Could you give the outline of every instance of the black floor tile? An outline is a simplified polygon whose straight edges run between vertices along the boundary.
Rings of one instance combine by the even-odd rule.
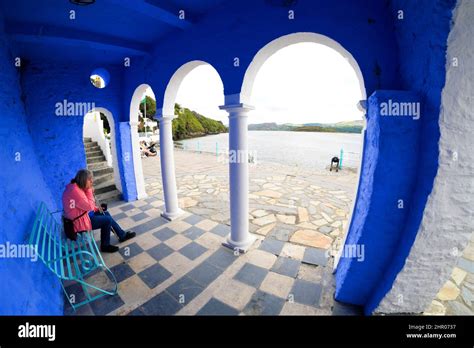
[[[141,312],[147,315],[173,315],[177,313],[182,307],[170,294],[164,291],[151,299],[141,306],[139,307]]]
[[[247,305],[243,310],[244,314],[251,315],[279,315],[284,305],[285,300],[273,295],[259,290],[253,295],[251,299]]]
[[[214,298],[211,298],[209,302],[205,305],[198,311],[197,315],[238,315],[239,313],[237,310],[229,306]]]
[[[219,268],[206,261],[204,261],[189,272],[188,271],[187,276],[194,280],[198,283],[204,287],[206,287],[212,282],[216,279],[222,274],[222,270]]]
[[[187,304],[200,294],[204,288],[194,280],[185,275],[173,284],[167,288],[167,292],[172,295],[175,299],[179,303],[185,306]]]
[[[167,279],[173,275],[162,266],[158,263],[149,267],[143,271],[137,274],[142,280],[151,290],[163,282]]]
[[[319,303],[321,295],[322,288],[320,284],[306,281],[300,279],[296,279],[292,289],[289,293],[292,295],[295,302],[307,305],[315,306],[315,307],[319,306]]]
[[[261,284],[268,273],[268,270],[254,265],[247,262],[241,269],[234,277],[234,279],[238,280],[244,283],[253,287],[258,288]]]

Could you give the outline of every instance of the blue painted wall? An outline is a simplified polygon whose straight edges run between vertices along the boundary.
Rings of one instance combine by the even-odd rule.
[[[431,192],[438,167],[438,142],[440,137],[439,122],[442,89],[445,84],[445,72],[447,45],[447,39],[450,29],[455,0],[424,0],[415,2],[407,0],[395,0],[392,5],[394,12],[400,8],[404,8],[406,15],[404,21],[396,21],[396,29],[400,58],[400,65],[398,69],[403,87],[418,92],[422,99],[422,114],[420,128],[420,142],[416,160],[418,164],[412,202],[402,233],[396,247],[393,251],[391,261],[378,285],[371,296],[366,306],[366,313],[374,311],[384,296],[390,289],[397,275],[403,267],[417,234],[428,197]],[[423,15],[429,12],[429,16]]]
[[[381,104],[390,101],[397,103],[420,103],[419,97],[414,92],[398,91],[377,91],[368,100],[367,128],[365,136],[364,160],[361,170],[361,177],[355,210],[346,242],[348,246],[357,245],[363,247],[364,259],[360,260],[352,255],[343,254],[338,265],[336,276],[336,291],[335,296],[337,300],[364,306],[377,286],[392,258],[392,252],[396,249],[407,215],[411,208],[410,203],[415,183],[415,175],[418,165],[417,158],[419,142],[420,121],[407,116],[380,116]],[[402,199],[403,208],[399,207]]]
[[[364,76],[367,95],[380,88],[399,89],[399,83],[396,69],[398,59],[390,8],[385,2],[368,0],[360,1],[342,0],[331,2],[322,0],[300,1],[291,7],[274,6],[263,0],[257,1],[243,0],[245,1],[228,1],[217,7],[190,30],[168,36],[154,47],[152,58],[144,58],[145,64],[150,63],[145,74],[147,81],[135,79],[127,75],[136,74],[136,70],[126,70],[126,79],[125,90],[132,91],[141,83],[145,82],[151,85],[156,95],[159,108],[167,85],[174,72],[185,63],[195,60],[201,60],[209,63],[217,70],[224,84],[224,94],[229,95],[239,93],[246,69],[257,52],[271,41],[284,35],[299,32],[312,32],[325,35],[337,41],[352,54],[359,64]],[[287,18],[290,9],[294,10],[297,20],[292,21]],[[240,67],[234,67],[234,57],[240,58]],[[375,73],[380,66],[380,74]]]
[[[95,67],[92,63],[81,66],[63,65],[32,62],[22,72],[21,84],[25,99],[28,126],[31,132],[40,164],[49,187],[58,205],[60,205],[61,196],[65,186],[79,169],[87,167],[83,143],[83,113],[72,116],[59,116],[55,114],[57,102],[62,103],[64,99],[69,102],[88,103],[95,103],[95,107],[104,107],[111,112],[115,120],[115,130],[118,135],[116,145],[120,173],[125,200],[136,199],[135,181],[125,179],[130,177],[130,173],[133,169],[132,162],[124,162],[122,147],[128,145],[121,140],[119,122],[121,111],[122,72],[121,68],[106,67],[111,76],[109,85],[102,89],[95,88],[89,81],[90,74]],[[124,170],[128,176],[123,176]]]
[[[397,275],[403,267],[419,228],[428,196],[431,192],[438,165],[438,142],[440,134],[438,123],[441,100],[441,92],[445,82],[446,46],[455,0],[423,0],[415,2],[404,0],[393,0],[391,4],[397,41],[399,59],[398,72],[402,88],[416,92],[420,97],[422,108],[422,115],[419,121],[418,144],[405,159],[418,164],[409,173],[394,167],[393,178],[410,175],[409,180],[413,193],[410,200],[405,203],[405,212],[403,220],[394,228],[392,218],[397,215],[378,215],[383,222],[378,233],[373,233],[373,240],[366,240],[366,253],[378,249],[381,256],[377,265],[372,263],[369,268],[355,264],[353,260],[345,260],[339,264],[337,271],[337,285],[336,298],[342,301],[362,305],[366,314],[372,313],[385,295],[391,288]],[[368,176],[375,182],[367,183],[367,176],[373,168],[374,163],[369,134],[373,131],[373,120],[369,120],[364,162],[361,174],[361,183],[355,209],[361,214],[355,214],[348,235],[348,243],[358,241],[358,236],[370,230],[369,225],[361,226],[370,205],[382,204],[390,193],[390,186],[377,192],[363,192],[366,185],[375,187],[382,184],[376,177]],[[397,20],[398,10],[403,10],[403,20]],[[357,284],[356,275],[365,281]],[[403,141],[411,142],[405,136]],[[364,279],[369,279],[368,285]],[[402,186],[398,191],[403,192]],[[394,145],[398,144],[394,138]],[[371,213],[371,217],[377,217]]]
[[[1,240],[17,241],[24,238],[38,201],[43,200],[54,210],[59,209],[62,190],[78,168],[86,166],[82,140],[82,117],[59,117],[54,115],[55,103],[62,101],[92,102],[111,111],[116,122],[117,148],[124,195],[127,200],[135,200],[136,194],[128,121],[131,97],[137,86],[147,82],[154,90],[159,108],[170,77],[179,67],[192,60],[204,60],[215,67],[223,80],[226,95],[239,93],[246,69],[256,53],[269,42],[283,35],[298,32],[313,32],[325,35],[337,41],[351,53],[360,65],[368,96],[377,90],[412,90],[422,98],[423,114],[417,130],[389,119],[381,121],[376,113],[370,115],[361,185],[356,208],[360,214],[352,224],[349,241],[367,243],[371,269],[365,269],[349,260],[342,260],[337,273],[338,298],[345,301],[365,305],[369,314],[390,288],[408,253],[416,234],[437,167],[438,120],[441,88],[444,84],[445,45],[454,0],[403,0],[381,1],[376,0],[300,1],[291,7],[273,6],[276,1],[244,0],[240,1],[226,1],[215,7],[190,30],[174,32],[149,48],[153,54],[140,58],[115,50],[108,51],[93,44],[96,58],[73,63],[68,59],[83,56],[79,47],[45,52],[45,45],[20,45],[11,48],[42,59],[29,61],[19,73],[10,65],[9,44],[2,30],[0,37],[2,44],[0,56],[2,80],[15,82],[1,87],[0,106],[2,143],[1,154],[7,169],[1,175],[5,186],[0,189],[0,201],[8,206],[2,208],[5,232],[0,235]],[[12,265],[0,264],[0,274],[8,279],[15,275],[18,299],[9,301],[4,286],[0,285],[1,310],[11,314],[36,313],[56,313],[61,309],[53,278],[33,266],[11,261]],[[89,75],[92,70],[103,65],[104,57],[113,64],[105,66],[112,76],[106,89],[96,89],[89,83]],[[410,212],[391,211],[392,207],[376,206],[381,202],[391,202],[399,195],[406,196]],[[404,167],[406,177],[392,179],[379,158],[387,158],[387,153],[396,157],[385,166],[395,173],[403,173],[396,163]],[[22,164],[7,161],[14,148],[19,146],[27,153]],[[101,20],[100,35],[119,35],[123,33],[110,31],[109,27],[115,19],[111,8],[110,22]],[[372,102],[388,97],[415,98],[396,92],[380,92],[375,95]],[[400,145],[412,161],[404,163],[395,153]],[[405,147],[416,139],[422,151],[409,153]],[[395,184],[412,188],[417,198],[410,201],[407,187],[400,191]],[[406,10],[404,22],[395,20],[398,8]],[[402,144],[393,134],[397,132],[412,137]],[[8,15],[18,21],[25,20],[20,10]],[[385,255],[376,254],[375,250],[392,250],[392,261]],[[131,56],[132,67],[122,66],[125,56]],[[295,10],[296,21],[288,20],[288,9]],[[399,226],[395,234],[388,233],[396,222]],[[240,58],[240,67],[233,67],[234,57]],[[367,277],[368,284],[363,288],[360,277]],[[51,24],[57,25],[55,16],[51,14]],[[418,163],[418,168],[411,168],[413,161]],[[119,43],[127,45],[125,36]],[[366,227],[369,234],[361,234]],[[378,232],[372,226],[379,226]]]
[[[0,173],[0,214],[1,218],[0,229],[0,244],[25,244],[34,219],[34,214],[38,206],[39,201],[43,201],[53,210],[57,210],[57,204],[51,193],[41,170],[41,163],[39,159],[27,125],[27,117],[22,100],[22,94],[19,81],[20,72],[14,65],[14,57],[10,51],[9,45],[3,33],[3,23],[0,19],[0,93],[0,162],[2,166]],[[10,258],[1,258],[0,263],[0,315],[28,314],[33,315],[56,315],[62,313],[63,303],[62,290],[56,277],[39,261],[33,263],[30,259]]]

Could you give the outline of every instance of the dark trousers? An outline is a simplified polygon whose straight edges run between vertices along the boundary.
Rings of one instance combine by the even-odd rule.
[[[110,245],[110,237],[111,229],[112,227],[120,239],[124,238],[126,233],[111,216],[110,213],[106,212],[105,211],[103,215],[97,212],[90,212],[89,215],[92,225],[92,230],[101,228],[101,246],[106,246]]]

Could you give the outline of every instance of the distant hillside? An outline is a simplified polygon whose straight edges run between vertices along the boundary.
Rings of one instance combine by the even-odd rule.
[[[277,123],[262,123],[260,124],[251,124],[248,126],[248,130],[263,131],[290,131],[294,129],[295,127],[289,124],[278,125]]]
[[[196,137],[213,134],[223,133],[228,132],[228,128],[220,121],[215,121],[187,108],[182,108],[179,104],[175,104],[175,115],[177,116],[172,122],[173,140],[179,140]]]
[[[332,124],[314,123],[306,123],[301,125],[293,124],[284,124],[270,123],[250,124],[248,127],[249,130],[258,131],[296,131],[319,132],[330,132],[353,133],[361,133],[363,126],[363,120],[356,120],[354,121],[345,121]]]

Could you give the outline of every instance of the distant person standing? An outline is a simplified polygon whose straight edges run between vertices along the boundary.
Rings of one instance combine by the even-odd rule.
[[[331,160],[330,167],[330,171],[332,171],[334,165],[336,172],[338,172],[339,166],[339,161],[340,161],[338,157],[336,156],[334,156]]]

